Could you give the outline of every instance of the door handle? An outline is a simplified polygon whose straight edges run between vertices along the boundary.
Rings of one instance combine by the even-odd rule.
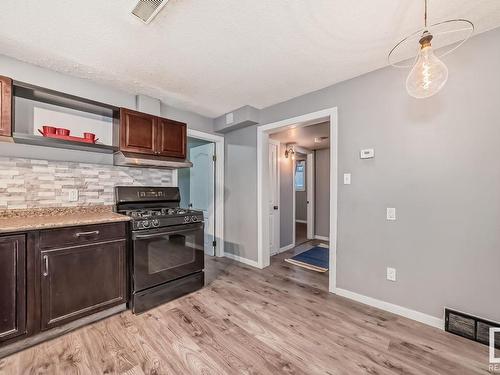
[[[48,255],[43,255],[43,263],[44,265],[43,276],[48,276],[49,272],[49,262]]]
[[[96,231],[84,232],[80,232],[75,234],[76,237],[86,236],[93,235],[98,235],[100,233],[97,229]]]
[[[278,206],[274,206],[273,208],[274,210],[278,210],[280,208]]]

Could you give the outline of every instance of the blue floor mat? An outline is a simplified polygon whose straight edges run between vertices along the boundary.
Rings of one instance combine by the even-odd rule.
[[[302,267],[316,271],[320,272],[324,272],[328,271],[329,267],[329,248],[324,247],[316,246],[291,258],[285,260],[286,262]]]

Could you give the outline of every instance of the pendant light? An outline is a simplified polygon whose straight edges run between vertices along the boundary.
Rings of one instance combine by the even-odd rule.
[[[430,97],[438,93],[444,86],[448,79],[448,70],[446,66],[439,58],[449,54],[464,43],[472,34],[474,26],[470,21],[462,19],[450,20],[428,26],[428,0],[424,0],[424,28],[405,38],[396,45],[391,51],[388,56],[390,64],[396,67],[412,67],[406,81],[406,88],[409,95],[415,98],[421,99]],[[402,50],[414,43],[417,36],[418,38],[418,53],[412,65],[403,65],[399,63],[394,63],[398,50]],[[433,50],[432,42],[437,37],[447,36],[448,40],[458,44],[447,50],[441,52],[440,57]],[[465,37],[459,37],[452,38],[454,33],[464,33]]]

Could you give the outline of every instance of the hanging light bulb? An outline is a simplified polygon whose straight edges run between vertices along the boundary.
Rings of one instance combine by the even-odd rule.
[[[407,78],[406,87],[409,95],[416,98],[427,98],[432,96],[439,92],[444,86],[448,78],[448,70],[445,64],[434,54],[431,43],[433,36],[426,30],[419,42],[421,46],[416,62]]]
[[[454,19],[444,21],[428,26],[428,0],[424,0],[424,28],[406,37],[396,44],[389,53],[388,58],[389,64],[395,67],[404,68],[410,67],[411,69],[406,81],[406,88],[409,95],[418,99],[431,97],[439,92],[444,86],[448,79],[448,70],[446,66],[434,52],[432,45],[433,39],[442,35],[449,36],[454,33],[466,33],[467,35],[456,42],[454,46],[446,51],[440,50],[440,58],[452,52],[462,45],[472,34],[474,30],[474,26],[472,22],[464,19]],[[413,64],[408,65],[396,61],[398,53],[398,51],[406,50],[410,43],[414,43],[414,38],[418,38],[420,46],[418,54],[415,59]]]

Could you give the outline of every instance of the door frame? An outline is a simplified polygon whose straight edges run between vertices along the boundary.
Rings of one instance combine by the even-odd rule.
[[[278,141],[269,138],[269,144],[273,144],[277,146],[278,151],[277,160],[277,177],[276,175],[277,193],[276,202],[278,207],[278,211],[277,216],[278,216],[277,225],[275,229],[277,232],[278,242],[275,256],[280,253],[281,245],[281,201],[280,197],[281,189],[281,182],[280,175],[281,171],[280,158],[279,156],[281,151],[281,143]],[[270,160],[270,154],[267,159]]]
[[[329,246],[330,250],[329,263],[331,272],[329,272],[329,291],[335,293],[336,289],[337,263],[337,220],[338,214],[337,210],[338,188],[338,114],[337,107],[330,108],[271,123],[257,127],[257,211],[258,259],[257,264],[259,268],[264,268],[270,265],[269,238],[269,229],[265,219],[269,216],[268,207],[268,193],[265,187],[268,186],[269,173],[267,163],[269,156],[268,143],[270,134],[275,133],[292,126],[298,127],[302,127],[328,121],[330,122],[330,213]]]
[[[216,162],[215,163],[215,234],[215,239],[216,243],[215,254],[216,257],[224,257],[224,173],[225,141],[223,136],[188,128],[187,131],[187,136],[193,138],[215,143]],[[173,185],[178,187],[178,177],[176,169],[173,178]]]

